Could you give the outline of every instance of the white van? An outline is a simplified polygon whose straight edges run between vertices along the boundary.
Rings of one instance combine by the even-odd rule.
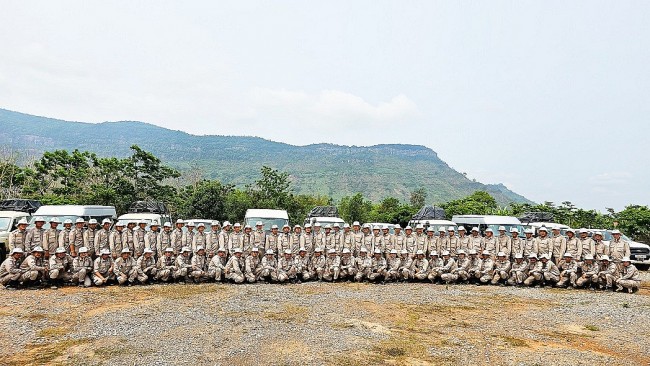
[[[288,214],[286,210],[262,209],[248,209],[245,214],[244,225],[250,225],[253,229],[258,221],[264,223],[264,230],[268,232],[271,228],[272,225],[277,225],[280,230],[282,230],[282,227],[289,224]]]
[[[148,213],[128,213],[118,217],[118,221],[131,221],[131,220],[139,222],[139,221],[143,220],[147,222],[147,225],[151,225],[152,222],[155,221],[161,226],[168,222],[172,222],[170,215],[166,214]]]
[[[468,232],[468,234],[473,227],[478,227],[479,231],[483,234],[487,228],[491,228],[497,236],[499,226],[504,226],[509,236],[510,234],[510,229],[514,227],[518,230],[520,236],[524,237],[524,228],[519,219],[515,217],[494,215],[454,215],[451,220],[458,225],[463,225]]]
[[[73,222],[78,218],[82,218],[87,222],[91,219],[96,219],[101,224],[102,220],[107,218],[113,221],[118,218],[117,217],[115,206],[80,205],[43,205],[35,212],[33,216],[43,216],[48,222],[52,217],[57,217],[62,222],[68,219],[72,220]],[[33,218],[29,225],[33,226]]]

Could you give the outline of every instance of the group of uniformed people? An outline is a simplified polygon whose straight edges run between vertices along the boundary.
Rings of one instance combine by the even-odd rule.
[[[209,230],[201,223],[180,220],[160,226],[157,222],[137,221],[118,221],[112,229],[112,220],[106,219],[99,224],[94,218],[86,222],[82,219],[64,221],[62,231],[56,216],[49,221],[50,228],[45,228],[45,218],[37,217],[33,228],[27,230],[27,222],[23,220],[9,236],[10,256],[0,265],[0,283],[9,288],[45,285],[56,287],[68,284],[83,286],[115,284],[130,285],[135,283],[228,281],[236,283],[264,281],[281,283],[313,280],[328,281],[354,280],[384,283],[390,281],[429,281],[433,283],[467,283],[521,286],[551,286],[574,288],[586,288],[634,292],[640,285],[639,272],[631,262],[629,245],[617,230],[612,230],[613,240],[607,243],[599,231],[590,238],[586,229],[568,230],[565,237],[558,227],[538,229],[538,236],[533,237],[533,230],[526,230],[524,239],[514,227],[508,236],[505,227],[499,227],[497,236],[489,227],[482,236],[476,226],[468,234],[464,227],[439,227],[437,235],[433,226],[395,227],[392,234],[388,228],[358,223],[322,227],[320,224],[279,228],[274,224],[268,234],[262,222],[257,222],[254,228],[236,223],[212,221]]]

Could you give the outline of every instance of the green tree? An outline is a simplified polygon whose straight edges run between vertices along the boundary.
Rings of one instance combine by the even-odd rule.
[[[364,222],[368,222],[369,215],[372,208],[372,203],[368,200],[365,199],[361,193],[357,193],[353,196],[347,196],[342,199],[339,205],[339,212],[342,218],[347,222],[351,223],[355,221]]]
[[[490,214],[494,212],[498,209],[496,201],[488,192],[482,191],[477,191],[472,194],[464,198],[448,202],[441,205],[445,210],[447,216],[450,217],[454,215],[473,214],[477,214],[481,215]]]
[[[650,210],[648,206],[634,205],[627,206],[621,211],[615,214],[614,219],[618,221],[620,230],[635,240],[646,243],[650,243]]]
[[[177,213],[182,217],[188,217],[203,218],[217,220],[222,220],[227,217],[226,209],[228,197],[234,190],[234,186],[221,184],[221,182],[214,180],[203,180],[194,185],[189,185],[180,190],[178,197],[179,204],[177,208]]]
[[[420,208],[422,208],[425,204],[427,196],[427,193],[425,189],[421,187],[412,192],[411,191],[410,200],[410,204],[415,207]]]

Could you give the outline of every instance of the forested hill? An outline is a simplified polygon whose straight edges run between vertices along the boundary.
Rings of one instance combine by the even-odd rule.
[[[205,173],[206,177],[241,186],[257,179],[260,167],[264,165],[290,173],[297,193],[320,194],[338,198],[360,192],[374,201],[390,196],[408,200],[410,192],[423,187],[428,193],[427,203],[440,203],[466,196],[477,190],[486,190],[502,205],[512,202],[529,202],[526,198],[511,191],[502,185],[487,185],[467,179],[464,175],[452,169],[431,149],[421,146],[396,144],[365,147],[318,144],[303,146],[295,146],[254,137],[228,136],[197,136],[140,122],[107,122],[96,124],[65,121],[41,117],[0,109],[0,144],[11,148],[23,157],[38,156],[43,152],[58,149],[92,151],[101,156],[123,157],[130,154],[129,146],[135,144],[153,153],[166,163],[182,171],[198,165]]]

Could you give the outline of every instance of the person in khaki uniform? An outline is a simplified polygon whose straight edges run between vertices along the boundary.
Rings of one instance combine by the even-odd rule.
[[[269,282],[273,282],[277,281],[277,268],[278,266],[273,249],[266,249],[265,256],[262,260],[262,270],[260,274],[260,279]],[[267,238],[268,241],[268,235]]]
[[[71,219],[66,219],[63,223],[64,228],[59,233],[58,240],[58,244],[57,248],[62,246],[69,254],[70,242],[70,235],[69,235],[72,229],[73,224]]]
[[[509,259],[509,255],[504,252],[498,252],[497,255],[497,260],[496,260],[492,279],[490,283],[493,285],[501,284],[503,286],[507,281],[510,275],[511,263]]]
[[[186,225],[182,219],[178,219],[175,223],[175,227],[170,235],[171,242],[170,247],[174,248],[174,255],[177,256],[179,255],[183,247],[182,240],[183,242],[183,227]]]
[[[494,275],[494,262],[492,259],[491,251],[485,250],[482,252],[481,265],[478,271],[476,271],[475,276],[479,281],[477,284],[486,284],[492,280]],[[486,246],[488,242],[486,239]]]
[[[537,256],[534,254],[530,254],[528,258],[528,265],[526,269],[528,276],[524,281],[524,286],[532,286],[541,284],[544,280],[544,276],[542,272],[542,262],[538,260]]]
[[[598,283],[600,289],[609,290],[613,289],[613,285],[617,278],[618,273],[618,269],[616,264],[610,261],[609,256],[603,255],[600,262],[599,266],[598,275]]]
[[[428,274],[427,278],[434,284],[440,277],[440,271],[443,266],[443,260],[439,256],[439,254],[435,251],[431,251],[428,263],[428,271],[427,269]]]
[[[405,241],[404,240],[405,236],[400,225],[396,224],[394,228],[393,227],[394,233],[392,236],[392,241],[390,245],[390,249],[395,249],[399,251],[401,254],[401,250],[405,248],[404,247]]]
[[[630,250],[629,243],[621,238],[623,236],[619,230],[613,230],[612,235],[613,239],[609,243],[609,255],[610,260],[617,264],[621,262],[624,257],[630,257]]]
[[[446,227],[442,226],[438,228],[438,231],[437,242],[436,246],[438,253],[445,250],[449,250],[449,244],[448,239],[445,233],[446,233]],[[427,253],[426,249],[425,251],[424,250],[425,254]],[[431,268],[431,264],[429,264],[430,266]]]
[[[84,246],[84,226],[85,222],[83,218],[76,218],[74,228],[72,228],[68,234],[70,239],[68,241],[69,245],[66,249],[69,255],[73,257],[77,257],[77,252],[80,248]]]
[[[581,266],[581,275],[576,281],[576,287],[582,288],[593,284],[597,284],[598,280],[598,273],[599,269],[598,265],[594,260],[593,256],[589,255],[586,255],[583,262]]]
[[[253,233],[253,243],[255,247],[260,248],[264,247],[266,243],[266,233],[264,229],[264,223],[260,221],[258,221],[255,225],[255,229]],[[259,252],[258,255],[259,257]]]
[[[540,259],[545,255],[548,255],[549,258],[551,258],[553,251],[553,243],[552,239],[548,235],[548,231],[546,227],[542,227],[538,229],[538,236],[535,240],[536,244],[535,244],[538,251],[537,254]]]
[[[145,248],[142,255],[137,259],[136,263],[138,268],[147,276],[150,284],[157,277],[157,270],[158,272],[157,264],[153,255],[154,253],[151,248]]]
[[[192,251],[195,252],[197,251],[198,247],[203,247],[205,250],[206,246],[208,237],[208,233],[205,232],[205,224],[200,222],[197,226],[197,231],[193,236],[191,244]]]
[[[272,225],[271,229],[271,233],[268,235],[266,235],[265,252],[266,252],[271,249],[274,253],[276,252],[278,248],[279,238],[278,226],[276,225]]]
[[[512,263],[509,274],[508,285],[513,286],[522,286],[525,280],[528,276],[528,263],[524,261],[523,255],[520,253],[516,253],[514,263]]]
[[[220,230],[221,226],[219,221],[215,220],[211,222],[211,228],[210,232],[208,232],[205,245],[207,257],[211,259],[216,255],[219,247],[219,238]]]
[[[386,261],[384,257],[381,249],[377,248],[374,252],[374,254],[371,260],[371,266],[368,275],[368,280],[376,282],[382,281],[382,285],[386,276]]]
[[[577,279],[578,265],[574,259],[572,254],[567,251],[564,255],[564,261],[560,262],[558,268],[560,272],[560,278],[557,283],[557,287],[563,288],[568,286],[567,282],[570,282],[571,287],[576,288],[577,284],[576,283]]]
[[[230,222],[228,221],[224,221],[222,230],[219,232],[219,236],[218,247],[221,247],[226,249],[230,248],[230,237],[232,226]],[[231,255],[234,253],[226,253]]]
[[[25,244],[26,243],[27,231],[26,229],[28,225],[27,219],[23,218],[18,221],[17,228],[9,234],[8,242],[9,250],[13,250],[15,248],[19,248],[24,251],[26,251]]]
[[[254,236],[252,232],[252,229],[250,225],[245,225],[244,228],[244,233],[242,239],[243,255],[241,256],[245,257],[249,256],[251,252],[253,247],[257,247],[256,246],[254,242]]]
[[[359,251],[359,256],[355,258],[355,270],[356,274],[354,278],[356,282],[360,282],[368,276],[372,263],[371,259],[367,255],[367,250],[364,246]]]
[[[470,244],[468,248],[468,253],[472,250],[476,251],[478,254],[478,252],[483,250],[484,246],[484,239],[481,235],[478,227],[473,227],[471,230],[470,240]]]
[[[109,237],[109,245],[113,259],[117,259],[121,252],[125,247],[123,244],[122,239],[124,224],[122,221],[118,221],[115,225],[115,230],[112,231]]]
[[[443,251],[442,256],[443,266],[439,269],[440,279],[446,284],[448,284],[456,280],[452,277],[452,272],[457,269],[457,265],[455,259],[451,257],[451,253],[448,251]]]
[[[148,278],[137,265],[137,262],[132,257],[130,248],[124,248],[121,253],[121,256],[115,260],[113,270],[117,280],[120,285],[128,284],[130,286],[134,284],[136,280],[144,284]]]
[[[411,271],[412,267],[412,262],[413,260],[406,249],[402,249],[400,252],[400,268],[399,266],[400,280],[402,281],[406,281],[413,278],[413,272]]]
[[[225,248],[217,248],[217,253],[210,261],[208,268],[208,277],[213,279],[218,282],[222,282],[224,278],[225,274],[225,270],[227,263],[227,252]],[[251,264],[254,264],[253,269],[255,269],[259,262],[259,251],[257,251],[253,258],[257,260],[252,260]],[[253,281],[247,281],[250,282],[255,282],[259,273],[255,273]],[[245,275],[248,280],[248,271]],[[248,256],[246,259],[246,264],[248,264]],[[253,251],[251,251],[251,255],[253,255]]]
[[[349,248],[343,248],[342,251],[340,263],[340,272],[339,277],[343,280],[347,280],[351,279],[355,276],[356,272],[355,261],[354,257],[351,256],[351,252]]]
[[[238,248],[234,250],[234,254],[229,260],[226,265],[226,279],[233,281],[235,283],[242,283],[245,281],[245,277],[244,273],[245,269],[245,258],[242,257],[242,249]]]
[[[311,277],[320,281],[322,281],[323,275],[325,270],[326,262],[326,258],[322,255],[323,251],[321,247],[317,247],[314,251],[314,255],[311,259],[310,265],[311,267],[310,269]]]
[[[574,229],[567,229],[566,233],[567,237],[565,241],[565,252],[571,254],[573,258],[578,258],[578,259],[582,257],[582,247],[579,241],[576,237]]]
[[[434,229],[433,226],[429,226],[426,230],[425,247],[428,248],[428,252],[424,253],[430,255],[433,251],[438,252],[442,250],[438,246],[438,239],[435,235]]]
[[[543,279],[542,286],[548,284],[555,285],[559,280],[560,272],[557,266],[550,260],[550,256],[547,254],[540,257],[542,265],[541,271],[543,275]]]
[[[519,236],[519,232],[516,227],[512,227],[510,230],[511,236],[511,250],[510,257],[513,261],[514,263],[514,258],[517,253],[524,255],[523,254],[524,249],[523,245],[523,241]]]
[[[157,280],[165,282],[169,281],[173,278],[174,274],[177,270],[176,261],[173,255],[174,251],[173,247],[168,247],[163,250],[163,255],[158,259],[157,264]]]
[[[137,221],[131,220],[126,222],[126,228],[122,232],[122,242],[123,248],[127,248],[131,250],[132,256],[135,251],[135,242],[136,242],[134,229],[137,225]]]
[[[294,258],[297,275],[298,280],[305,281],[309,281],[312,277],[312,273],[310,272],[311,262],[309,255],[308,257],[308,252],[307,248],[302,247],[298,249],[298,255]]]
[[[74,258],[72,265],[72,280],[80,286],[85,287],[90,287],[92,283],[91,279],[91,275],[93,271],[93,262],[89,255],[88,251],[88,247],[83,246],[79,249],[78,253],[78,257]]]
[[[328,258],[327,256],[323,277],[324,280],[333,282],[339,279],[341,261],[335,249],[332,248],[328,250]]]
[[[282,233],[278,235],[277,246],[277,253],[280,255],[284,253],[287,250],[291,251],[293,246],[290,226],[285,224],[282,229]]]
[[[233,253],[236,248],[242,249],[242,258],[246,259],[243,254],[243,248],[244,250],[243,243],[244,233],[242,232],[242,228],[240,223],[235,223],[233,226],[233,230],[230,234],[228,252]]]
[[[406,249],[411,257],[413,259],[416,255],[416,237],[410,225],[405,227],[405,232],[403,249]]]
[[[137,224],[133,231],[134,251],[134,259],[139,259],[143,255],[146,244],[145,238],[147,233],[146,227],[148,222],[145,220],[140,220]]]
[[[172,255],[176,252],[172,238],[173,231],[172,230],[172,224],[169,222],[164,222],[162,230],[158,234],[156,251],[159,259],[163,256],[167,248],[172,248]],[[181,247],[179,247],[177,252],[180,252]]]
[[[449,274],[442,276],[442,280],[448,283],[452,283],[458,281],[459,279],[464,282],[468,282],[469,276],[468,271],[471,263],[464,250],[460,249],[457,253],[458,259],[457,258],[456,268],[452,270]]]
[[[640,278],[639,273],[637,269],[631,262],[629,257],[624,257],[621,261],[621,266],[619,270],[618,278],[616,281],[617,288],[616,291],[621,291],[626,288],[630,294],[636,291],[640,288]]]
[[[593,235],[595,251],[594,259],[596,260],[600,260],[603,255],[605,255],[609,256],[609,244],[603,241],[603,236],[602,232],[598,231],[596,231]]]
[[[103,219],[101,228],[97,230],[95,234],[95,238],[93,239],[94,249],[95,254],[98,256],[100,255],[101,251],[105,249],[110,251],[110,245],[109,241],[110,235],[110,227],[112,223],[110,219]]]
[[[525,229],[524,231],[525,237],[522,241],[522,257],[527,258],[532,254],[537,254],[538,250],[536,239],[533,236],[533,229]]]
[[[153,253],[152,257],[158,256],[162,256],[163,252],[161,250],[160,254],[158,251],[161,246],[158,242],[159,234],[160,234],[159,225],[157,221],[153,220],[150,226],[150,230],[145,233],[144,244],[145,242],[145,248],[149,248]],[[154,278],[149,277],[153,280]]]
[[[392,281],[397,282],[400,278],[400,273],[401,259],[397,257],[397,250],[393,249],[389,252],[387,263],[386,276],[385,281]]]
[[[311,257],[313,254],[316,247],[314,238],[312,230],[310,224],[306,224],[304,228],[304,233],[302,237],[302,242],[301,247],[304,247],[307,251],[307,255]]]
[[[396,249],[394,247],[393,236],[394,235],[390,234],[390,230],[388,226],[384,225],[382,228],[382,240],[384,247],[384,249],[385,257],[388,258],[392,249]]]
[[[291,241],[292,245],[291,249],[293,254],[296,256],[298,256],[300,248],[304,248],[307,249],[305,246],[305,240],[304,235],[302,232],[302,227],[299,225],[295,225],[293,230],[291,234]]]
[[[428,277],[428,271],[429,265],[428,261],[425,257],[423,251],[416,251],[416,257],[413,259],[410,272],[411,272],[411,279],[419,281],[425,281]]]
[[[466,254],[470,249],[471,244],[471,240],[470,238],[467,234],[466,230],[464,226],[459,226],[458,229],[458,250],[463,250]]]
[[[253,283],[257,281],[262,271],[262,264],[259,255],[259,248],[253,247],[250,253],[245,260],[245,278],[248,283]]]
[[[556,225],[552,229],[552,235],[551,237],[553,245],[552,254],[554,263],[558,265],[562,262],[563,256],[566,251],[567,244],[566,239],[561,233],[560,227]],[[573,258],[579,258],[578,256]]]
[[[43,217],[36,217],[34,220],[34,227],[27,230],[27,234],[25,238],[25,242],[23,250],[27,252],[31,251],[31,249],[37,246],[44,247],[44,241],[46,229],[44,228],[45,220]]]
[[[579,229],[580,236],[579,240],[582,248],[581,257],[575,259],[581,261],[584,256],[588,254],[594,256],[595,254],[595,243],[588,235],[589,231],[584,228]]]
[[[208,272],[208,261],[206,256],[204,247],[198,245],[196,252],[192,257],[191,262],[191,269],[190,276],[195,283],[201,283],[206,281],[209,279]]]
[[[73,258],[68,254],[66,252],[64,248],[58,248],[55,252],[55,256],[49,258],[49,277],[52,284],[51,288],[55,289],[64,285],[65,284],[70,282],[72,278],[72,266]]]
[[[109,249],[103,249],[99,252],[99,256],[95,260],[93,264],[93,268],[92,279],[95,285],[98,286],[106,285],[110,281],[114,281],[115,278],[113,270],[114,266],[114,262]]]
[[[44,250],[40,247],[35,247],[27,258],[21,263],[20,267],[23,272],[21,279],[24,285],[28,286],[33,284],[38,285],[47,279],[49,263],[49,261],[44,260]]]
[[[277,281],[280,283],[284,283],[288,281],[292,283],[296,283],[296,270],[291,249],[285,249],[282,257],[278,260],[277,275]]]
[[[25,252],[20,248],[14,248],[10,253],[10,255],[4,260],[0,266],[0,285],[5,286],[9,289],[17,287],[20,279],[24,271],[20,268],[21,260]]]
[[[60,219],[54,217],[49,220],[50,228],[46,230],[43,244],[42,248],[44,248],[45,252],[45,258],[47,259],[55,254],[55,251],[58,247],[59,243],[58,239],[59,235],[58,225],[60,224]]]
[[[342,249],[346,249],[350,250],[351,255],[354,248],[354,238],[352,234],[351,228],[349,224],[345,223],[343,226],[343,231],[341,241],[342,245]]]
[[[335,236],[332,231],[332,225],[328,224],[324,227],[325,231],[322,241],[323,239],[323,247],[326,252],[329,252],[330,249],[335,249],[336,251],[336,245]]]
[[[176,258],[176,271],[173,276],[176,280],[180,279],[180,282],[184,284],[190,281],[189,277],[191,272],[191,257],[190,259],[191,249],[188,247],[182,247],[179,254]]]
[[[497,253],[501,252],[505,253],[508,258],[510,257],[512,250],[512,246],[511,237],[506,234],[506,230],[505,226],[500,226],[498,232],[499,230],[499,234],[497,237],[497,242],[495,250],[496,251],[492,253]]]
[[[496,253],[496,249],[498,244],[496,237],[494,237],[494,233],[492,229],[488,227],[485,231],[485,236],[483,239],[483,251],[487,251],[491,253]]]
[[[469,258],[470,264],[468,270],[469,281],[473,281],[477,278],[476,275],[480,270],[482,263],[482,261],[478,254],[477,250],[471,249],[469,252]]]
[[[182,236],[181,240],[182,246],[191,248],[194,237],[196,233],[194,230],[196,226],[194,222],[192,221],[187,221],[186,225],[185,226],[187,230],[182,234]]]
[[[457,258],[457,252],[460,246],[459,238],[456,234],[455,228],[451,226],[448,227],[447,244],[447,248],[446,250],[450,252],[450,256],[453,258]]]

